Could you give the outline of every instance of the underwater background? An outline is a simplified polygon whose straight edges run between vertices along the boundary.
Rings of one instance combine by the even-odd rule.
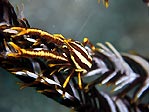
[[[149,57],[149,13],[146,4],[143,3],[142,0],[109,0],[110,4],[109,8],[105,8],[102,3],[98,4],[97,0],[37,0],[10,0],[10,1],[14,7],[17,5],[21,7],[22,2],[24,5],[24,14],[27,19],[32,27],[39,28],[47,31],[50,33],[59,33],[63,35],[67,38],[72,38],[75,40],[82,41],[84,37],[88,37],[90,41],[94,44],[98,42],[103,43],[107,41],[112,43],[116,48],[119,52],[125,52],[134,51],[144,56]],[[38,93],[32,88],[27,88],[20,90],[18,85],[15,83],[20,81],[12,75],[5,71],[4,69],[0,68],[0,112],[59,112],[57,111],[64,112],[69,112],[70,110],[69,108],[65,107],[50,99],[45,96]]]

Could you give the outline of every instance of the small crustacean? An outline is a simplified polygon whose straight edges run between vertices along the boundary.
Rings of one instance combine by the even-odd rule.
[[[57,52],[52,52],[44,50],[30,50],[22,49],[18,46],[12,42],[9,42],[9,46],[10,44],[13,48],[14,47],[15,50],[17,50],[17,53],[13,53],[11,52],[7,54],[7,56],[12,57],[17,57],[21,56],[28,57],[29,55],[29,57],[33,56],[38,57],[43,57],[51,59],[54,59],[58,61],[66,61],[67,62],[68,61],[65,57],[61,55],[61,56],[56,53]]]
[[[59,65],[58,63],[56,64],[55,65],[49,62],[49,66],[59,66],[59,69],[57,69],[58,72],[60,68],[61,69],[62,62],[61,61],[67,61],[70,63],[71,63],[68,68],[69,69],[71,68],[71,72],[72,71],[66,79],[66,80],[63,85],[64,89],[67,85],[67,84],[72,76],[75,74],[79,75],[78,76],[78,84],[80,88],[82,88],[81,77],[83,75],[91,68],[92,64],[92,58],[89,54],[85,47],[87,45],[88,45],[94,50],[95,48],[89,41],[87,38],[84,38],[84,42],[82,43],[71,39],[67,39],[60,34],[53,34],[55,35],[49,34],[49,33],[39,29],[29,28],[16,27],[12,27],[9,29],[5,29],[4,32],[6,33],[10,33],[8,32],[12,31],[16,33],[11,34],[12,39],[13,38],[22,38],[22,36],[34,36],[32,37],[35,41],[34,45],[43,41],[47,43],[53,43],[61,49],[61,52],[59,52],[56,49],[54,53],[53,51],[48,51],[27,50],[20,48],[15,43],[11,42],[9,42],[9,45],[13,47],[17,52],[8,54],[7,56],[13,56],[15,57],[16,55],[21,56],[26,56],[37,57],[42,56],[40,57],[45,57],[48,59],[52,59],[57,61],[61,60],[60,61]],[[60,55],[56,55],[56,53],[55,52],[58,52],[57,54],[62,54]],[[66,64],[62,65],[65,66],[65,65]],[[74,66],[72,67],[70,66]]]
[[[21,88],[28,87],[33,87],[40,93],[54,100],[63,105],[73,109],[72,111],[83,112],[127,112],[131,111],[136,112],[149,112],[148,89],[149,91],[149,59],[141,56],[140,55],[123,53],[121,54],[115,49],[113,45],[108,42],[106,44],[98,43],[96,48],[89,42],[88,38],[84,38],[84,42],[79,42],[72,39],[68,39],[64,38],[61,34],[56,34],[52,35],[42,30],[34,28],[29,28],[30,26],[22,13],[23,10],[20,10],[20,15],[17,15],[8,0],[0,0],[0,63],[0,67],[8,71],[13,74],[24,83],[17,83],[20,84]],[[118,91],[114,94],[108,95],[107,93],[103,92],[98,88],[96,88],[98,84],[103,85],[105,84],[114,86],[113,92]],[[84,77],[95,76],[92,80],[84,81]],[[106,8],[109,5],[108,0],[102,0]],[[149,0],[143,0],[148,6]],[[78,75],[78,81],[73,77]],[[133,90],[132,95],[127,93]],[[18,27],[11,27],[16,26]]]

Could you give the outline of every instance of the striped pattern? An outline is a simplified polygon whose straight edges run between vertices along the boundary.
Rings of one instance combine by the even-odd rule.
[[[82,44],[76,41],[72,41],[66,40],[66,43],[71,52],[71,54],[70,52],[71,58],[76,67],[76,71],[77,71],[81,72],[86,73],[89,68],[91,68],[92,64],[92,58],[88,53],[84,47],[85,46],[80,45]]]
[[[63,44],[63,40],[66,39],[60,34],[55,34],[53,35],[45,31],[38,29],[33,28],[29,28],[15,27],[10,28],[12,29],[8,29],[4,30],[4,32],[8,32],[9,34],[10,30],[14,31],[15,30],[19,32],[17,33],[13,33],[17,35],[11,36],[15,38],[16,37],[22,36],[25,35],[38,35],[47,41],[49,41],[53,42],[57,44],[61,44],[59,45]]]
[[[80,42],[72,40],[73,39],[67,39],[60,34],[53,34],[53,35],[49,33],[39,29],[30,28],[12,27],[8,30],[9,29],[4,30],[4,32],[8,33],[12,30],[14,33],[11,37],[16,39],[21,36],[28,35],[38,35],[36,36],[31,38],[30,37],[28,41],[32,41],[35,43],[33,44],[40,42],[41,39],[45,40],[47,43],[51,42],[55,44],[56,45],[60,46],[65,54],[70,56],[70,58],[67,57],[62,54],[60,55],[55,53],[55,55],[53,52],[49,52],[44,50],[37,50],[39,51],[33,50],[27,50],[19,48],[16,48],[19,46],[17,46],[12,43],[11,43],[14,48],[20,50],[21,57],[23,53],[24,56],[33,56],[38,57],[38,56],[42,57],[49,58],[49,57],[54,59],[58,61],[60,60],[63,61],[67,61],[71,62],[72,66],[74,66],[76,72],[88,73],[86,72],[91,68],[92,64],[92,58],[85,48]],[[62,49],[64,48],[65,50],[65,48],[70,52],[68,52]],[[9,57],[11,54],[12,56],[14,55],[13,53],[9,53]],[[41,38],[36,38],[37,36]],[[14,32],[15,31],[17,32]]]
[[[54,59],[61,61],[68,61],[66,58],[57,54],[56,53],[43,50],[28,50],[22,49],[18,46],[12,42],[9,42],[9,44],[15,48],[17,51],[18,49],[18,53],[8,53],[7,56],[30,56],[28,57],[34,56],[39,57],[37,56],[42,57]]]

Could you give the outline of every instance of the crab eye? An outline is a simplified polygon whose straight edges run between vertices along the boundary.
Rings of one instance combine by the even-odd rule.
[[[63,45],[62,48],[67,48],[67,46],[65,45]]]

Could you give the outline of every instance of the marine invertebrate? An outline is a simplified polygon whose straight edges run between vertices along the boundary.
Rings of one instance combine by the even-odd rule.
[[[138,55],[130,54],[120,54],[108,41],[105,45],[98,42],[97,47],[91,44],[86,37],[83,42],[79,42],[72,39],[68,39],[64,37],[60,34],[53,35],[49,33],[39,29],[35,28],[31,28],[27,21],[21,18],[18,18],[15,13],[13,8],[8,1],[1,1],[2,9],[8,8],[10,10],[1,10],[1,15],[8,15],[6,16],[1,16],[0,33],[1,37],[0,46],[0,63],[1,67],[7,70],[13,74],[18,78],[24,82],[20,84],[22,88],[27,87],[31,87],[36,88],[37,92],[45,95],[50,98],[55,100],[61,104],[71,108],[76,111],[81,112],[83,111],[88,112],[97,112],[99,111],[108,112],[112,111],[117,112],[140,111],[144,112],[149,110],[149,106],[148,103],[144,104],[141,100],[143,95],[147,95],[149,84],[148,85],[149,76],[148,65],[149,67],[148,59]],[[123,90],[112,96],[102,91],[97,89],[97,84],[104,85],[102,84],[112,85],[112,83],[115,87],[113,91]],[[136,92],[133,92],[133,96],[131,98],[127,93],[136,86],[140,89],[136,89]],[[97,76],[97,78],[88,82],[83,79],[90,76]],[[78,81],[76,78],[77,75]]]

